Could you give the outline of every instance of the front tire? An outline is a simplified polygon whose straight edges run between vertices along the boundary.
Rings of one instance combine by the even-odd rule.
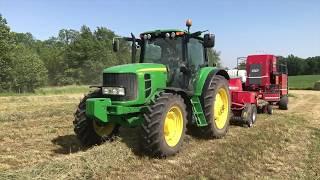
[[[99,122],[87,117],[85,112],[86,110],[86,100],[90,98],[94,98],[101,97],[101,90],[99,89],[85,96],[80,102],[76,111],[74,115],[75,118],[73,122],[74,126],[74,131],[81,144],[86,147],[89,147],[94,145],[98,145],[106,141],[112,141],[114,138],[117,133],[118,135],[119,126],[116,125],[111,123],[105,123]]]
[[[208,125],[202,128],[204,135],[208,137],[221,138],[226,135],[229,127],[230,115],[230,97],[228,81],[222,76],[218,75],[210,75],[206,81],[204,86],[203,91],[201,98],[202,105]]]
[[[166,93],[160,93],[160,95],[156,97],[153,103],[148,106],[147,110],[144,114],[144,121],[141,127],[141,146],[144,151],[151,156],[164,157],[170,156],[176,154],[181,148],[184,138],[186,129],[187,117],[186,106],[181,96],[176,94]]]

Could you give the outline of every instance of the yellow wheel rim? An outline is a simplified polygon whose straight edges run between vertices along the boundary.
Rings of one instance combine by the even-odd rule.
[[[93,121],[93,126],[96,133],[97,134],[102,137],[105,136],[107,136],[111,134],[115,126],[115,125],[111,123],[107,123],[106,125],[100,125],[95,121]]]
[[[164,128],[164,135],[166,143],[171,147],[173,147],[178,144],[182,135],[183,127],[183,121],[184,121],[182,112],[180,107],[176,106],[172,106],[166,115],[165,117]]]
[[[217,128],[219,129],[223,129],[227,121],[228,116],[229,112],[229,106],[228,95],[227,91],[223,88],[220,88],[217,93],[216,95],[214,104],[213,108],[214,116],[214,120]]]

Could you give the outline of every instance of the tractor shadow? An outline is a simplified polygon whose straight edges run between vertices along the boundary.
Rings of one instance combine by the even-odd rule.
[[[64,136],[59,136],[51,140],[52,143],[59,146],[58,148],[53,150],[54,153],[59,154],[69,154],[74,153],[85,150],[85,148],[83,148],[75,135],[62,135]]]
[[[144,154],[142,149],[140,145],[140,128],[138,127],[134,128],[130,128],[120,127],[118,138],[115,139],[115,141],[120,141],[120,142],[125,144],[134,154],[141,157],[147,155],[145,154]],[[52,151],[57,154],[63,154],[68,155],[66,154],[76,153],[80,151],[85,151],[90,148],[87,148],[82,146],[75,135],[70,134],[68,135],[58,136],[51,140],[53,144],[58,146],[59,147],[53,150]],[[207,139],[199,133],[201,132],[196,131],[192,128],[187,126],[187,130],[186,134],[188,135],[186,139],[194,138],[199,139]],[[244,125],[242,121],[230,121],[230,125],[235,126],[244,127]]]
[[[140,129],[139,127],[133,128],[126,128],[122,127],[121,126],[119,135],[120,139],[120,142],[122,142],[127,145],[127,146],[135,155],[140,156],[140,157],[146,155],[141,152],[143,152],[141,147],[140,144]]]
[[[241,120],[238,120],[230,119],[230,125],[232,126],[236,126],[240,127],[247,128],[246,123]]]
[[[82,146],[78,139],[77,139],[76,135],[69,134],[69,135],[58,136],[51,140],[52,143],[57,146],[57,148],[52,150],[54,153],[59,154],[63,154],[68,155],[66,154],[76,153],[80,151],[85,151],[91,148]],[[139,128],[127,128],[121,127],[120,130],[118,137],[115,140],[123,143],[127,145],[127,146],[135,155],[140,156],[144,156],[141,152],[139,141]],[[114,143],[112,142],[104,142],[107,143]]]

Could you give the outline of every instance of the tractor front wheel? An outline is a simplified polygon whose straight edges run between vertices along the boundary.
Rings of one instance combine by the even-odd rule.
[[[90,98],[102,97],[101,96],[101,90],[97,90],[93,92],[84,97],[80,102],[76,111],[74,115],[75,119],[73,122],[74,126],[74,131],[77,137],[83,146],[89,147],[98,144],[98,145],[106,141],[110,141],[114,139],[115,136],[118,132],[119,126],[116,125],[111,123],[101,123],[90,118],[86,116],[86,100]]]
[[[148,106],[147,110],[144,114],[144,122],[141,127],[141,148],[143,148],[146,153],[152,156],[165,157],[173,155],[177,153],[181,148],[184,139],[186,127],[187,119],[186,105],[185,105],[184,101],[180,95],[168,93],[160,93],[155,99],[152,104]]]

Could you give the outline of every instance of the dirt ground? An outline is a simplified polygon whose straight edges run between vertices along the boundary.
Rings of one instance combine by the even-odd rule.
[[[182,151],[178,155],[165,159],[155,159],[144,156],[139,150],[138,141],[138,129],[121,129],[120,137],[116,141],[98,146],[85,150],[79,144],[73,132],[73,113],[83,94],[77,94],[42,96],[16,96],[0,97],[0,179],[127,179],[165,179],[170,178],[186,179],[204,179],[208,178],[219,179],[248,179],[263,178],[290,179],[294,178],[303,179],[320,179],[320,91],[302,91],[290,91],[289,111],[276,110],[272,116],[259,113],[257,122],[253,128],[245,128],[236,124],[232,125],[226,137],[222,139],[201,139],[188,135],[184,143]]]

